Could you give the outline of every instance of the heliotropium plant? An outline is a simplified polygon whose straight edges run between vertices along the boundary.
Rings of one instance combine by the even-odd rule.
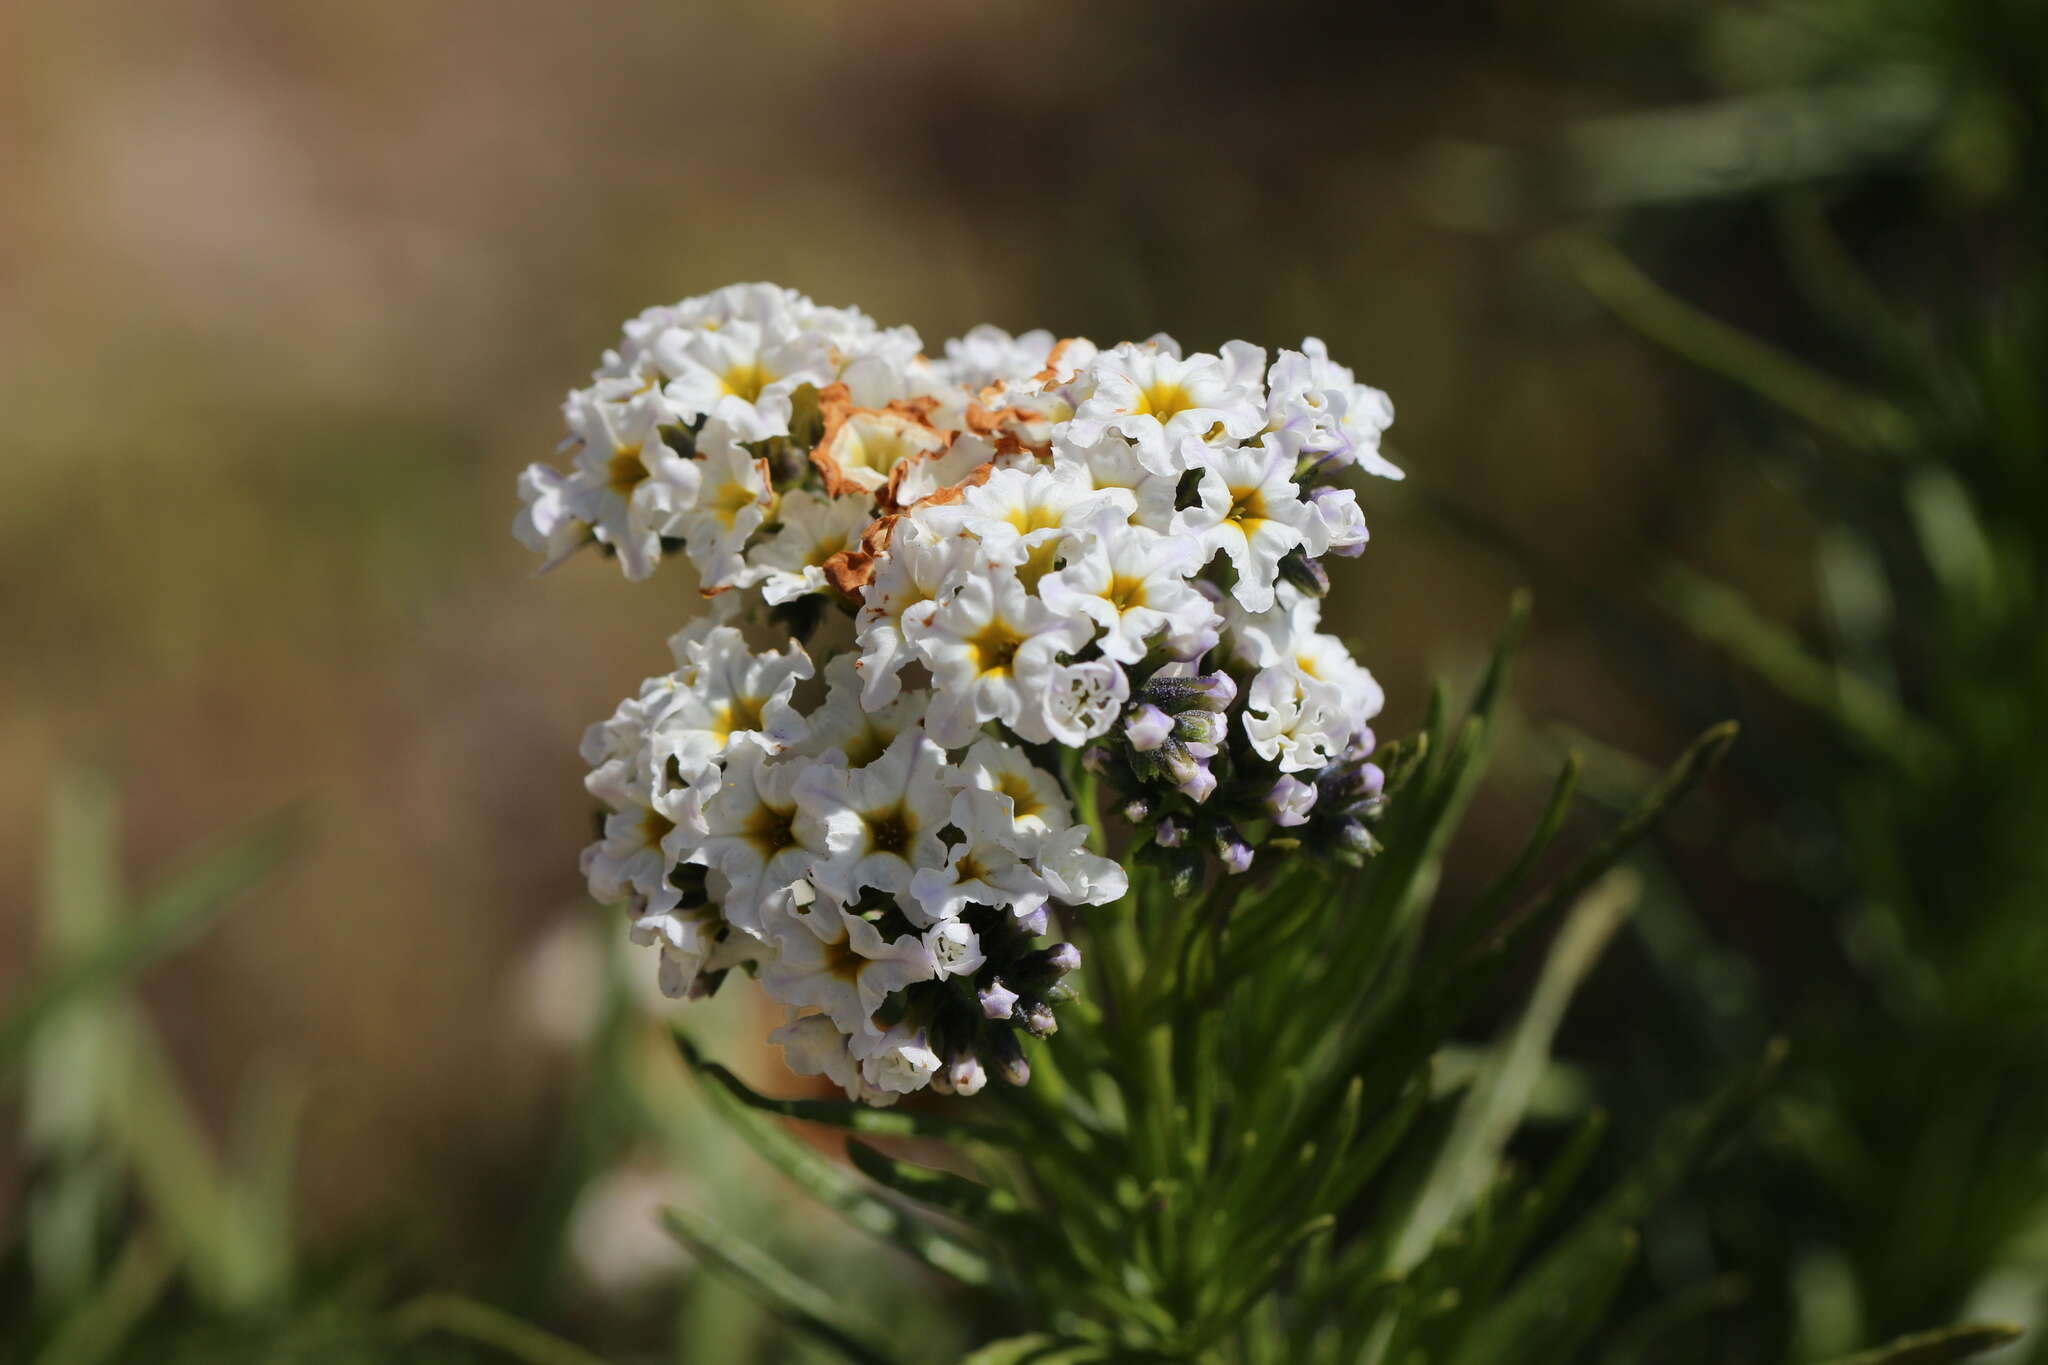
[[[1392,406],[1309,340],[1274,357],[1242,341],[1187,355],[1168,337],[1112,347],[980,328],[926,359],[916,334],[758,284],[644,312],[567,407],[572,468],[527,471],[517,533],[551,562],[593,545],[638,581],[687,554],[709,606],[670,641],[674,663],[586,735],[587,785],[606,813],[583,864],[597,899],[625,906],[670,995],[704,995],[742,969],[786,1012],[772,1039],[797,1073],[829,1078],[846,1099],[766,1099],[682,1044],[757,1150],[852,1221],[976,1292],[1016,1331],[975,1360],[1443,1361],[1466,1365],[1568,1360],[1592,1338],[1633,1255],[1632,1222],[1737,1123],[1772,1059],[1689,1113],[1627,1174],[1579,1188],[1601,1130],[1591,1112],[1539,1171],[1511,1174],[1503,1153],[1531,1100],[1563,1000],[1626,908],[1627,887],[1602,878],[1728,745],[1729,728],[1706,733],[1624,823],[1553,883],[1528,886],[1572,800],[1571,765],[1521,857],[1455,918],[1432,917],[1440,863],[1480,775],[1511,648],[1504,644],[1462,719],[1438,695],[1422,734],[1384,746],[1372,734],[1381,689],[1319,620],[1329,557],[1365,547],[1356,475],[1400,476],[1378,449]],[[697,1214],[676,1212],[675,1231],[799,1327],[858,1361],[895,1360],[890,1332]],[[1434,1064],[1477,1006],[1495,1013],[1529,936],[1571,913],[1521,1022],[1462,1071]],[[852,1170],[790,1133],[785,1118],[849,1128]]]

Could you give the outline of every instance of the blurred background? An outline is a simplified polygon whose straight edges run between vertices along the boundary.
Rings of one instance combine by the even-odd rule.
[[[2038,1322],[2048,1273],[2047,637],[2040,593],[2048,502],[2041,305],[2048,25],[2034,0],[1458,0],[1437,4],[755,4],[23,0],[0,15],[0,990],[92,933],[64,849],[113,848],[122,885],[156,885],[192,850],[298,802],[303,845],[200,942],[150,974],[111,1046],[156,1059],[201,1147],[229,1151],[251,1104],[297,1114],[288,1242],[305,1282],[530,1290],[529,1308],[612,1351],[646,1353],[681,1311],[704,1359],[780,1358],[771,1329],[685,1276],[649,1211],[709,1185],[829,1262],[814,1215],[678,1108],[651,1144],[592,1123],[588,1055],[620,1007],[615,929],[584,906],[575,858],[589,825],[575,740],[650,671],[696,603],[683,573],[629,592],[593,557],[538,580],[509,533],[515,472],[555,446],[559,403],[635,310],[739,280],[771,279],[941,340],[981,321],[1113,340],[1167,330],[1192,347],[1318,337],[1397,404],[1392,450],[1411,478],[1363,494],[1374,544],[1339,580],[1335,619],[1388,689],[1387,735],[1418,723],[1433,678],[1470,679],[1519,585],[1535,590],[1536,622],[1514,695],[1520,721],[1451,876],[1477,886],[1514,851],[1566,749],[1587,760],[1582,842],[1704,723],[1732,714],[1747,730],[1732,764],[1648,859],[1645,903],[1566,1026],[1575,1091],[1616,1111],[1618,1144],[1775,1033],[1794,1039],[1794,1076],[1751,1144],[1649,1232],[1639,1302],[1704,1282],[1703,1325],[1670,1360],[1808,1359],[1977,1310]],[[32,1177],[69,1165],[148,1165],[76,1095],[79,1054],[47,1050],[0,1143],[12,1304],[42,1339],[98,1292],[109,1248],[66,1255]],[[747,998],[720,998],[701,1027],[746,1071]]]

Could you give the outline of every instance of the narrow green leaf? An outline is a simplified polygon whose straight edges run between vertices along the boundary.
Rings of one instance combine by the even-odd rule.
[[[1615,1241],[1720,1145],[1734,1128],[1745,1121],[1782,1064],[1785,1046],[1774,1042],[1757,1066],[1730,1083],[1706,1103],[1667,1121],[1645,1157],[1507,1293],[1489,1308],[1463,1343],[1454,1365],[1489,1365],[1525,1357],[1521,1348],[1542,1346],[1544,1360],[1563,1358],[1568,1352],[1552,1351],[1560,1304],[1579,1299],[1589,1283],[1599,1282],[1613,1262]]]
[[[958,1365],[1081,1365],[1103,1359],[1100,1348],[1088,1343],[1035,1333],[1029,1335],[1006,1338],[986,1344],[961,1360]]]
[[[1503,949],[1574,901],[1663,819],[1670,809],[1693,790],[1719,764],[1736,738],[1740,727],[1727,720],[1703,731],[1649,792],[1645,794],[1620,824],[1575,866],[1535,900],[1510,917],[1494,931],[1481,951]]]
[[[711,1086],[715,1106],[751,1149],[813,1197],[834,1209],[861,1231],[893,1244],[938,1272],[968,1284],[983,1285],[992,1278],[992,1267],[980,1252],[909,1213],[873,1196],[846,1168],[784,1130],[772,1117],[776,1111],[749,1106],[730,1086]]]
[[[1875,453],[1894,453],[1905,447],[1911,429],[1906,415],[1887,400],[1853,387],[1685,302],[1656,284],[1615,248],[1589,233],[1567,238],[1567,249],[1582,286],[1624,322],[1687,359],[1738,384],[1852,448]]]
[[[1856,745],[1913,771],[1928,771],[1945,760],[1948,743],[1865,679],[1813,656],[1789,631],[1762,616],[1738,593],[1682,567],[1666,569],[1655,587],[1661,603],[1696,633],[1725,648],[1783,695],[1826,716]]]
[[[2021,1328],[2008,1324],[1972,1324],[1956,1326],[1901,1338],[1879,1348],[1833,1361],[1828,1365],[1945,1365],[2007,1345],[2022,1336]]]
[[[991,1212],[1004,1212],[1003,1204],[1014,1208],[1014,1202],[988,1186],[956,1175],[898,1159],[865,1142],[850,1139],[845,1150],[853,1166],[877,1183],[905,1197],[938,1208],[973,1226],[984,1226]]]
[[[1455,1124],[1396,1244],[1390,1268],[1402,1274],[1417,1264],[1441,1232],[1472,1205],[1494,1177],[1510,1137],[1520,1125],[1550,1053],[1550,1046],[1570,1001],[1640,894],[1640,880],[1624,869],[1611,872],[1579,899],[1553,944],[1526,1009],[1510,1033],[1497,1045],[1464,1099]]]
[[[114,936],[77,959],[37,975],[17,994],[0,1023],[0,1077],[4,1077],[20,1059],[39,1027],[70,1002],[128,976],[151,961],[186,945],[230,905],[235,896],[261,881],[281,863],[301,840],[302,823],[295,811],[271,816],[227,845],[200,858],[143,901],[140,913]]]
[[[159,1300],[176,1270],[176,1258],[163,1242],[144,1230],[132,1238],[90,1298],[61,1325],[37,1359],[35,1365],[96,1365],[116,1358],[128,1336]]]
[[[858,1316],[820,1287],[793,1274],[753,1244],[730,1234],[704,1215],[674,1207],[664,1212],[664,1223],[698,1258],[721,1269],[773,1314],[793,1328],[810,1335],[860,1365],[894,1365],[894,1356],[885,1348],[881,1332],[860,1323]]]
[[[604,1360],[581,1347],[489,1305],[457,1295],[438,1293],[418,1297],[398,1309],[392,1317],[393,1328],[403,1337],[414,1337],[437,1331],[488,1346],[527,1365],[607,1365]]]

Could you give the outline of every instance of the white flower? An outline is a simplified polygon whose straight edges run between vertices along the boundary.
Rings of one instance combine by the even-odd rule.
[[[777,500],[766,461],[753,456],[739,444],[729,429],[713,423],[699,433],[700,479],[696,500],[677,522],[675,533],[681,536],[706,588],[728,586],[742,579],[746,565],[742,553],[750,537],[766,518]]]
[[[602,838],[584,849],[583,868],[593,899],[609,904],[625,901],[635,892],[657,912],[675,905],[679,897],[667,879],[668,872],[695,840],[694,832],[662,811],[644,782],[631,792],[628,800],[605,816]]]
[[[697,499],[700,472],[697,463],[669,447],[657,428],[667,413],[649,397],[622,405],[589,401],[571,402],[569,420],[580,443],[566,492],[574,517],[590,526],[592,535],[615,550],[626,578],[637,581],[649,577],[661,556],[661,537],[675,532],[684,513]],[[566,536],[559,523],[548,529]]]
[[[1351,370],[1329,360],[1323,341],[1312,337],[1305,340],[1300,351],[1282,350],[1268,373],[1267,433],[1289,459],[1323,456],[1338,468],[1356,463],[1370,473],[1392,479],[1401,479],[1404,473],[1380,454],[1380,438],[1393,421],[1392,403],[1382,391],[1357,383]]]
[[[1316,680],[1291,662],[1260,670],[1250,685],[1242,719],[1244,732],[1258,755],[1276,763],[1283,773],[1318,769],[1336,758],[1363,717],[1354,723],[1345,716],[1342,694],[1337,687]]]
[[[926,1086],[941,1067],[943,1061],[930,1049],[923,1029],[899,1022],[871,1044],[856,1038],[852,1046],[861,1059],[861,1076],[868,1086],[891,1095],[911,1093]]]
[[[888,704],[872,710],[862,704],[861,681],[853,654],[840,654],[825,668],[826,698],[808,717],[809,735],[793,751],[847,768],[862,768],[880,758],[898,736],[919,724],[924,707],[921,695],[900,695]]]
[[[966,577],[923,624],[904,623],[911,643],[932,674],[934,692],[926,723],[932,738],[949,749],[969,743],[982,723],[992,720],[1014,723],[1051,682],[1057,656],[1082,649],[1093,632],[1088,621],[1061,616],[1027,590],[1012,571]]]
[[[723,922],[716,906],[704,905],[693,908],[641,913],[633,922],[629,937],[640,946],[659,946],[657,983],[662,994],[674,1000],[692,994],[702,974],[752,960],[759,945],[751,936],[735,933],[720,934]]]
[[[1197,507],[1183,512],[1176,528],[1181,533],[1199,535],[1208,555],[1226,554],[1238,574],[1232,593],[1248,610],[1263,611],[1272,604],[1281,558],[1304,541],[1305,531],[1314,518],[1296,494],[1291,463],[1267,449],[1254,447],[1221,452],[1190,445],[1190,461],[1200,469]]]
[[[1072,825],[1072,811],[1056,777],[1035,765],[1022,749],[988,737],[976,741],[952,769],[953,780],[963,789],[977,789],[995,798],[992,805],[955,806],[955,823],[973,835],[985,809],[1001,816],[995,834],[1023,857],[1034,856],[1047,835]],[[961,823],[963,814],[973,823]]]
[[[760,587],[764,601],[774,606],[828,587],[823,565],[835,554],[858,545],[861,533],[872,519],[872,509],[859,499],[822,497],[800,488],[782,496],[777,513],[779,528],[751,553],[751,579]]]
[[[1258,432],[1266,416],[1251,387],[1234,380],[1230,369],[1217,355],[1199,354],[1183,359],[1168,338],[1142,344],[1126,344],[1100,354],[1082,381],[1093,386],[1077,407],[1065,435],[1083,445],[1096,443],[1106,431],[1124,436],[1134,444],[1145,467],[1161,475],[1188,469],[1184,442],[1208,440],[1211,431],[1240,441]]]
[[[1128,878],[1123,868],[1114,861],[1091,852],[1086,846],[1090,831],[1085,825],[1075,825],[1048,837],[1038,853],[1037,866],[1051,888],[1054,898],[1067,905],[1102,905],[1120,899],[1128,889]]]
[[[816,864],[813,881],[850,900],[867,887],[894,894],[906,892],[917,868],[942,865],[947,854],[940,834],[949,815],[950,791],[944,780],[944,752],[919,729],[899,734],[880,758],[859,769],[809,766],[794,789],[798,805],[824,833],[826,857]]]
[[[1029,707],[1022,711],[1013,727],[1019,737],[1033,743],[1051,742],[1076,749],[1089,740],[1110,731],[1129,696],[1130,678],[1113,660],[1095,659],[1053,666],[1049,679]]]
[[[1039,328],[1014,337],[996,326],[985,324],[974,327],[961,338],[946,340],[940,370],[945,380],[975,393],[993,384],[1026,380],[1044,368],[1054,340],[1050,332]]]
[[[908,903],[898,902],[915,922],[944,922],[960,916],[970,904],[1009,908],[1018,915],[1028,914],[1045,903],[1049,893],[1046,881],[1028,867],[1018,853],[1005,798],[978,788],[959,792],[952,803],[952,823],[963,833],[962,841],[948,845],[943,866],[919,868],[910,879]]]
[[[972,536],[988,558],[1011,566],[1027,587],[1034,587],[1053,566],[1068,533],[1107,516],[1126,521],[1135,509],[1135,496],[1125,489],[1096,489],[1077,469],[996,469],[981,485],[966,489],[958,503],[920,508],[915,519],[941,536]]]
[[[944,588],[977,562],[974,544],[957,537],[943,538],[908,517],[895,523],[887,554],[864,590],[856,627],[861,653],[856,665],[863,681],[863,703],[872,711],[890,702],[900,692],[899,671],[913,656],[905,632],[929,622]]]
[[[543,556],[542,572],[554,567],[595,539],[591,525],[576,514],[573,501],[575,490],[571,480],[547,465],[535,464],[522,471],[517,483],[522,506],[513,523],[513,533],[523,546]]]
[[[967,924],[957,919],[947,919],[934,925],[924,934],[923,941],[934,962],[936,976],[941,979],[953,976],[970,976],[986,962],[978,936]]]
[[[1142,463],[1134,446],[1120,436],[1110,435],[1092,445],[1078,445],[1063,435],[1053,442],[1053,469],[1063,473],[1070,471],[1084,479],[1089,487],[1097,491],[1120,489],[1130,494],[1135,508],[1128,516],[1130,523],[1162,533],[1171,532],[1180,477],[1180,473],[1155,474]]]
[[[823,894],[810,907],[775,916],[768,927],[777,951],[760,966],[761,985],[776,999],[795,1008],[816,1008],[855,1040],[877,1034],[871,1018],[889,996],[909,984],[932,979],[936,966],[921,940],[908,934],[888,943],[872,923],[850,913]]]
[[[1080,533],[1069,546],[1064,564],[1040,581],[1038,592],[1049,607],[1062,615],[1087,617],[1103,630],[1095,642],[1107,658],[1126,664],[1143,660],[1155,638],[1165,633],[1169,640],[1195,638],[1215,617],[1209,601],[1187,583],[1203,557],[1199,545],[1191,540],[1159,535],[1127,524],[1103,522]]]
[[[1313,489],[1305,501],[1312,515],[1311,524],[1304,529],[1306,547],[1311,555],[1319,556],[1325,553],[1356,555],[1367,544],[1368,532],[1353,489],[1324,485]]]
[[[713,419],[731,428],[742,442],[789,434],[793,390],[806,383],[821,389],[835,378],[830,341],[816,333],[785,333],[782,329],[748,320],[736,320],[716,329],[669,329],[655,340],[654,353],[663,370],[676,376],[665,387],[664,398],[685,417]]]
[[[827,855],[827,847],[846,818],[802,810],[793,789],[809,768],[800,762],[779,763],[751,744],[735,746],[724,768],[719,788],[701,803],[704,835],[687,860],[717,870],[730,884],[723,907],[728,921],[757,937],[763,932],[762,909],[810,873],[815,861]]]
[[[696,782],[742,736],[772,755],[804,739],[808,725],[789,702],[797,682],[812,677],[814,666],[801,645],[792,642],[786,651],[753,652],[739,629],[729,626],[714,626],[698,639],[676,643],[680,666],[673,678],[673,703],[652,723],[649,742],[654,771],[660,781],[677,784]]]
[[[849,1039],[828,1016],[820,1014],[798,1015],[769,1034],[768,1041],[782,1049],[785,1063],[793,1073],[806,1076],[823,1076],[844,1089],[849,1099],[861,1099],[862,1089],[859,1064],[849,1051]]]

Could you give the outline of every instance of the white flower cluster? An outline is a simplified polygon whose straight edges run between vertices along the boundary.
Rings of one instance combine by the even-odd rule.
[[[587,784],[608,814],[583,863],[595,896],[633,906],[636,938],[659,945],[661,984],[673,995],[705,990],[742,962],[791,1014],[776,1036],[794,1067],[877,1103],[926,1086],[971,1094],[992,1069],[1014,1082],[1028,1076],[1016,1033],[1047,1033],[1078,953],[1042,940],[1057,909],[1117,900],[1127,877],[1101,850],[1122,832],[1078,823],[1069,788],[1084,766],[1115,796],[1145,849],[1184,876],[1250,867],[1258,841],[1317,839],[1354,848],[1379,786],[1368,723],[1382,705],[1378,685],[1318,623],[1325,554],[1357,554],[1367,536],[1348,470],[1399,477],[1378,451],[1392,408],[1311,340],[1272,359],[1246,342],[1187,356],[1166,336],[1112,348],[981,327],[927,359],[915,334],[766,285],[746,285],[641,314],[565,411],[575,455],[567,473],[538,464],[521,476],[517,536],[552,563],[595,543],[637,581],[677,551],[691,558],[710,608],[670,641],[674,665],[586,735]]]

